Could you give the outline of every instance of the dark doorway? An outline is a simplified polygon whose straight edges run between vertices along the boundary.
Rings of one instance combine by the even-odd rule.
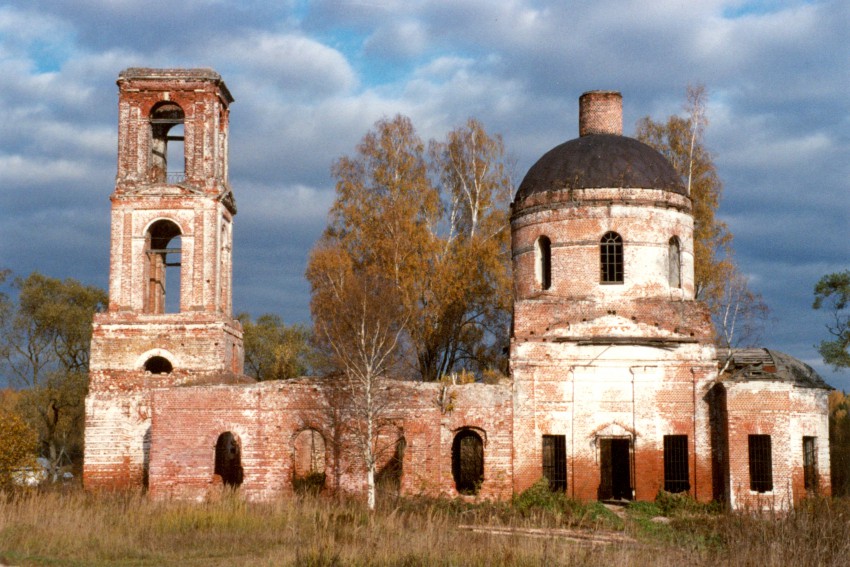
[[[600,500],[632,500],[631,467],[631,443],[629,438],[606,438],[600,440],[600,453],[601,481],[598,495]]]
[[[235,435],[228,431],[219,436],[216,444],[215,453],[215,463],[214,474],[219,475],[223,481],[224,485],[235,488],[242,484],[243,478],[243,469],[241,465],[241,444],[239,440]]]
[[[463,429],[455,436],[452,448],[452,469],[457,491],[462,494],[472,495],[477,494],[483,480],[484,467],[483,462],[483,442],[479,434],[469,429]]]

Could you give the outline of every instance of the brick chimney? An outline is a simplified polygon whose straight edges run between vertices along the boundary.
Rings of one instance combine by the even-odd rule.
[[[616,91],[588,91],[581,95],[579,102],[579,135],[584,136],[592,134],[605,134],[622,135],[622,95]]]

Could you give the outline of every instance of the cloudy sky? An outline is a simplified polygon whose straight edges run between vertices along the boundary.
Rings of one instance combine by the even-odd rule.
[[[222,75],[236,100],[231,109],[231,179],[240,211],[236,218],[234,304],[237,311],[278,313],[288,322],[309,322],[308,289],[303,275],[308,251],[322,230],[335,192],[328,168],[336,157],[349,153],[377,119],[399,113],[409,115],[423,138],[438,137],[473,115],[502,137],[517,163],[518,179],[548,149],[577,135],[577,98],[586,90],[609,89],[623,92],[626,135],[644,114],[660,119],[680,112],[687,83],[704,82],[710,93],[708,141],[725,186],[720,212],[734,234],[737,261],[773,311],[762,343],[810,362],[834,386],[850,390],[850,372],[836,373],[821,363],[813,345],[826,337],[827,314],[811,310],[812,288],[821,275],[850,266],[850,39],[850,3],[845,0],[299,0],[147,0],[5,0],[0,7],[0,265],[24,276],[33,270],[107,287],[109,200],[116,170],[117,74],[126,67],[212,67]]]

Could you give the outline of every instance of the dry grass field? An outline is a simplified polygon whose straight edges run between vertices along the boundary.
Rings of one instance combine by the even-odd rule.
[[[457,501],[409,499],[385,501],[373,516],[359,503],[312,497],[268,503],[246,503],[235,494],[207,503],[152,502],[139,493],[96,495],[77,490],[41,491],[0,495],[0,563],[5,565],[144,566],[174,565],[187,566],[330,566],[334,565],[393,566],[534,566],[541,565],[600,566],[653,565],[688,566],[711,565],[806,566],[847,565],[850,560],[850,500],[813,500],[787,514],[726,513],[671,497],[654,503],[638,503],[613,511],[597,503],[581,504],[534,489],[506,504],[470,504]]]

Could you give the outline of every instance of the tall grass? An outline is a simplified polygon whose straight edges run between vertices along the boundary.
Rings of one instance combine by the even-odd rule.
[[[140,493],[90,494],[78,490],[67,492],[36,492],[0,495],[0,563],[15,565],[152,565],[318,565],[447,565],[481,566],[520,565],[845,565],[850,557],[850,501],[817,499],[786,515],[724,514],[697,507],[666,508],[650,503],[633,504],[621,518],[595,503],[583,505],[563,498],[519,497],[513,502],[472,504],[446,500],[403,499],[385,503],[372,515],[360,504],[315,497],[249,504],[235,495],[208,503],[153,502]],[[621,537],[612,543],[575,542],[564,535],[570,531],[595,534],[616,533]],[[466,525],[499,527],[498,532],[474,532],[458,527]],[[661,524],[651,518],[665,512],[670,520]]]

